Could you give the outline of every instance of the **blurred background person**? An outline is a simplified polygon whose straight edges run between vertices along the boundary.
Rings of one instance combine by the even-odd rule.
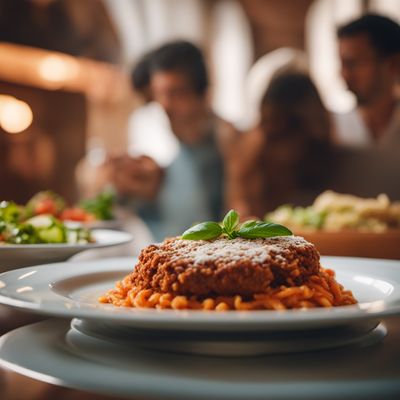
[[[238,207],[247,215],[255,215],[262,217],[266,212],[286,203],[305,206],[312,203],[313,199],[325,188],[330,179],[332,150],[331,143],[331,127],[329,115],[312,80],[306,73],[284,68],[275,72],[261,100],[260,106],[260,120],[256,127],[242,138],[243,158],[234,175],[239,181],[235,186],[239,188],[233,204]]]
[[[108,179],[124,202],[137,212],[150,228],[155,238],[159,240],[168,235],[177,235],[193,223],[193,218],[200,220],[219,220],[224,210],[225,185],[224,178],[233,146],[238,134],[232,125],[218,117],[210,108],[208,96],[209,78],[203,54],[198,47],[186,41],[175,41],[162,46],[145,55],[133,73],[133,84],[144,93],[150,93],[150,98],[155,100],[163,109],[177,144],[176,154],[167,167],[163,168],[151,157],[151,148],[147,154],[132,156],[127,154],[111,157],[104,166]],[[136,152],[134,136],[130,146],[132,154]],[[161,144],[155,140],[149,140],[154,149]],[[137,133],[145,135],[146,131]]]
[[[346,113],[335,114],[336,139],[339,144],[363,147],[387,144],[391,146],[395,143],[400,147],[400,109],[399,100],[395,94],[395,85],[400,79],[400,25],[392,19],[380,15],[368,14],[340,27],[337,31],[341,64],[341,73],[349,89],[356,97],[357,107]]]
[[[400,103],[396,88],[400,75],[400,25],[390,18],[373,14],[367,14],[342,26],[337,30],[342,75],[349,89],[355,96],[357,104],[355,108],[346,113],[334,114],[335,130],[335,142],[342,146],[336,152],[334,181],[330,185],[337,190],[365,197],[372,197],[384,192],[392,199],[400,199]]]
[[[249,115],[254,114],[258,120],[256,127],[242,137],[240,149],[241,157],[234,169],[231,187],[236,188],[232,206],[238,208],[245,215],[254,215],[261,217],[268,211],[287,203],[300,206],[310,205],[318,194],[327,189],[369,197],[386,192],[392,200],[400,198],[400,158],[398,154],[398,143],[400,132],[396,126],[397,117],[394,112],[391,133],[376,146],[352,147],[337,143],[331,114],[325,107],[318,90],[308,74],[302,53],[289,49],[280,49],[266,55],[255,64],[248,75],[256,78],[247,81],[251,93],[249,105],[256,110],[248,110]],[[351,134],[352,130],[347,130],[347,135]]]

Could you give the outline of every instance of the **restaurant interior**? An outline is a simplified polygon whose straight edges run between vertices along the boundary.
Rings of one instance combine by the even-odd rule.
[[[0,0],[0,400],[154,399],[398,399],[400,395],[400,43],[400,0]]]

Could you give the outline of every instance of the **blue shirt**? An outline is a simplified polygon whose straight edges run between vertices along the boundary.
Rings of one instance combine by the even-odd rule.
[[[138,210],[138,214],[149,227],[157,241],[162,241],[165,237],[179,235],[196,222],[210,220],[219,221],[223,210],[223,162],[222,157],[218,149],[214,134],[209,133],[201,143],[195,146],[188,146],[181,142],[179,151],[175,159],[166,169],[163,183],[157,198],[154,202],[143,204]]]

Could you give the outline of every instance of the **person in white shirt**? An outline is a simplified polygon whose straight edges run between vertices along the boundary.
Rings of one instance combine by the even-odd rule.
[[[178,40],[164,44],[145,55],[135,68],[131,81],[136,91],[142,94],[147,104],[140,114],[130,120],[130,143],[126,153],[110,157],[105,164],[105,181],[114,188],[122,204],[141,218],[150,230],[155,240],[160,241],[167,236],[179,235],[194,222],[205,220],[218,220],[222,217],[230,192],[228,179],[239,132],[229,123],[223,120],[214,113],[209,102],[209,79],[205,60],[201,50],[190,42]],[[163,130],[159,130],[160,124],[165,126]]]
[[[334,115],[335,133],[335,140],[340,145],[356,147],[391,147],[393,143],[400,144],[400,103],[395,94],[395,86],[400,76],[400,27],[398,23],[386,17],[368,14],[343,26],[338,29],[339,51],[341,62],[341,73],[350,91],[355,95],[357,102],[357,107],[349,112]]]

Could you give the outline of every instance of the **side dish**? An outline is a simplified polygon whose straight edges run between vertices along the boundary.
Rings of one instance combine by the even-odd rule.
[[[80,226],[71,226],[58,219],[50,214],[44,214],[26,218],[30,213],[24,207],[11,202],[0,202],[0,245],[15,244],[59,244],[63,243],[76,244],[80,244],[94,242],[89,230]]]
[[[69,207],[61,196],[51,191],[43,191],[36,194],[24,205],[19,205],[13,202],[5,201],[0,202],[0,245],[13,244],[84,244],[94,242],[93,238],[89,229],[85,228],[85,223],[92,223],[98,221],[105,221],[113,219],[113,213],[114,195],[110,192],[102,192],[95,198],[81,201],[79,204]]]
[[[25,207],[26,216],[32,216],[46,214],[54,216],[63,221],[67,220],[69,221],[84,222],[105,221],[113,219],[113,207],[115,198],[112,192],[105,192],[101,193],[92,199],[83,200],[77,204],[72,206],[68,206],[65,200],[57,194],[50,191],[43,191],[34,195]]]
[[[330,191],[326,191],[317,197],[312,205],[308,207],[295,207],[288,205],[284,205],[278,208],[274,211],[266,215],[265,220],[272,221],[289,226],[293,230],[304,230],[333,231],[350,230],[368,232],[384,232],[391,229],[400,229],[400,202],[390,202],[389,198],[384,194],[380,194],[377,198],[362,198],[350,195],[340,194]]]

